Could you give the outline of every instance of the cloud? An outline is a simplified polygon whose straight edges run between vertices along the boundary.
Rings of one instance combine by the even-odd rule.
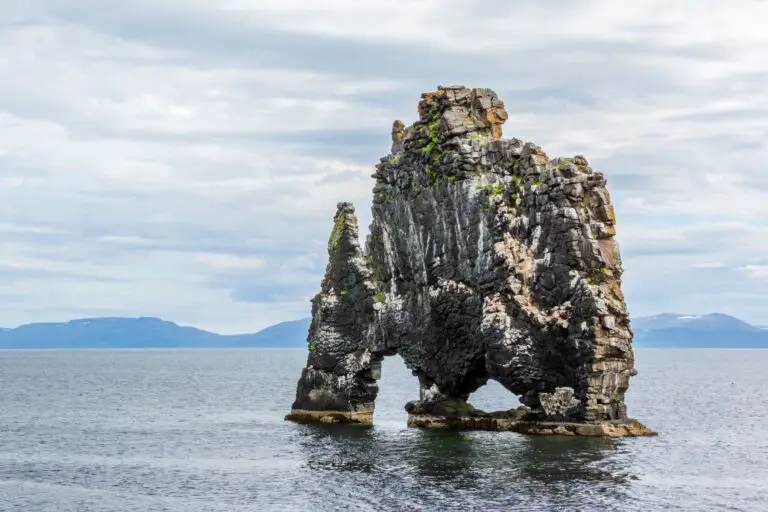
[[[749,274],[750,277],[768,279],[768,264],[757,265],[755,264],[751,264],[747,265],[744,265],[741,269]]]
[[[242,332],[306,314],[325,265],[327,236],[337,201],[352,200],[357,206],[363,233],[370,218],[371,167],[388,149],[392,119],[414,120],[419,94],[440,84],[458,83],[495,88],[511,112],[504,133],[537,142],[551,155],[585,154],[594,168],[606,173],[617,212],[628,302],[634,314],[693,309],[731,311],[751,321],[768,324],[768,302],[756,291],[765,277],[768,179],[764,159],[768,129],[768,68],[764,58],[768,43],[761,21],[768,16],[768,2],[721,3],[710,0],[624,4],[600,1],[515,5],[499,0],[476,4],[454,0],[393,1],[375,4],[338,0],[319,3],[306,0],[144,0],[112,5],[94,0],[26,0],[0,11],[0,196],[0,270],[9,300],[0,317],[0,326],[100,314],[158,316],[222,332]]]

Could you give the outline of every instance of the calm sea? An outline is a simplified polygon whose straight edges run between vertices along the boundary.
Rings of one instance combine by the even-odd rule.
[[[628,397],[630,413],[662,434],[657,438],[619,440],[527,437],[510,433],[440,433],[407,429],[404,403],[417,397],[417,381],[397,358],[386,359],[374,429],[295,425],[284,421],[306,353],[295,350],[0,351],[0,511],[142,511],[194,512],[199,511],[490,511],[503,510],[610,511],[768,511],[768,350],[686,350],[637,350],[639,375],[634,379]],[[470,398],[477,406],[488,409],[510,408],[518,402],[498,385],[488,385]]]

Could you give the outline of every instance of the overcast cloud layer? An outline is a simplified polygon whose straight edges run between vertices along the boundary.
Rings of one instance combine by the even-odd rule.
[[[326,262],[325,247],[337,201],[354,200],[364,226],[370,221],[371,166],[388,150],[393,119],[415,120],[419,94],[443,84],[491,87],[505,100],[510,117],[504,134],[537,142],[552,156],[586,155],[594,168],[606,174],[616,207],[625,274],[624,287],[633,316],[664,312],[726,312],[756,323],[768,324],[768,17],[767,1],[731,0],[533,2],[432,0],[372,2],[357,0],[137,0],[123,3],[98,0],[5,0],[0,3],[0,317],[0,327],[89,316],[156,316],[225,333],[249,331],[307,314]]]

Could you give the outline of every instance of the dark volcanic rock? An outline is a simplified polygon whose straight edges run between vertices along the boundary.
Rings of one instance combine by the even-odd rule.
[[[321,419],[328,415],[308,411],[342,411],[348,420],[354,422],[370,422],[378,389],[376,381],[379,377],[382,355],[371,350],[368,343],[374,324],[375,290],[371,281],[371,271],[365,263],[358,239],[358,224],[351,203],[339,203],[328,245],[329,261],[320,291],[312,301],[312,321],[308,338],[309,352],[307,366],[302,372],[293,406],[292,419],[313,418]]]
[[[501,137],[501,126],[508,117],[503,104],[492,90],[452,86],[421,95],[418,121],[408,128],[399,120],[392,126],[393,150],[376,165],[372,223],[364,255],[357,244],[357,224],[350,204],[340,203],[329,247],[330,260],[321,293],[314,299],[308,364],[299,383],[293,413],[318,419],[328,412],[348,414],[347,421],[371,421],[376,391],[381,358],[398,352],[420,381],[420,401],[408,405],[412,415],[444,416],[478,416],[466,402],[469,395],[492,378],[517,395],[540,421],[576,422],[627,422],[624,394],[635,371],[627,311],[620,286],[622,269],[615,233],[615,218],[603,174],[594,171],[583,156],[550,159],[538,145]],[[445,410],[444,404],[453,404],[454,412]]]

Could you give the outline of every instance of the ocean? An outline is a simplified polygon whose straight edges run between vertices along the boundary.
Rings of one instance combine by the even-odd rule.
[[[503,511],[768,511],[768,350],[666,349],[636,349],[638,376],[632,380],[627,399],[630,414],[661,434],[655,438],[617,439],[528,437],[512,433],[421,431],[407,428],[404,404],[418,397],[418,384],[399,358],[385,359],[374,428],[297,425],[283,420],[294,398],[295,385],[306,356],[303,350],[78,350],[0,351],[0,512],[172,511]],[[490,411],[517,406],[516,398],[493,382],[469,397],[472,404]]]

